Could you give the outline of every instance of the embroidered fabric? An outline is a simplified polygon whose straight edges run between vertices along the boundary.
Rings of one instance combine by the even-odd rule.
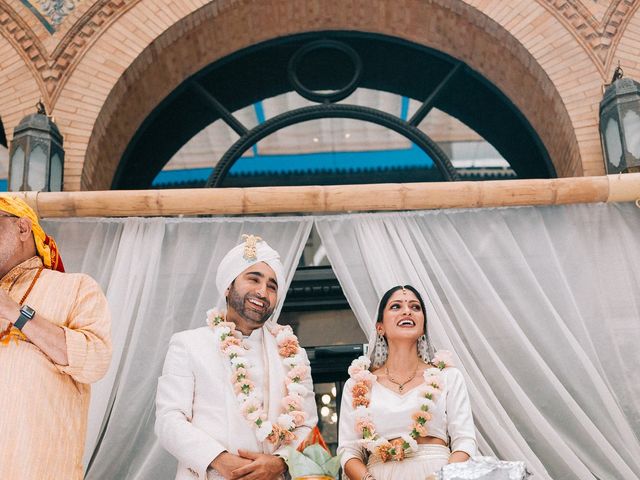
[[[443,467],[436,475],[437,480],[525,480],[531,475],[527,470],[524,462],[520,461],[501,461],[494,457],[482,456],[474,456],[466,462],[449,464]]]

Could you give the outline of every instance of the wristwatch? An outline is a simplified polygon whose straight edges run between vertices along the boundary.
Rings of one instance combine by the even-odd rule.
[[[34,317],[36,313],[35,310],[27,305],[23,305],[20,310],[20,314],[14,325],[17,329],[22,330],[25,324]]]

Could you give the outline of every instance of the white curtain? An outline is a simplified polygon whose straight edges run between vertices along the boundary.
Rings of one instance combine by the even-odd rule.
[[[98,480],[149,479],[174,479],[176,462],[159,444],[153,432],[155,391],[170,337],[174,332],[205,325],[205,311],[214,306],[220,294],[215,287],[215,276],[218,263],[227,251],[240,242],[242,233],[253,233],[262,237],[280,253],[287,273],[287,287],[292,278],[312,225],[310,217],[278,217],[274,218],[159,219],[83,219],[51,220],[44,222],[46,231],[56,239],[67,271],[80,271],[90,274],[101,284],[107,295],[113,316],[112,333],[114,352],[111,367],[106,377],[93,387],[85,459],[88,469],[85,478]]]
[[[607,204],[337,216],[316,218],[316,224],[331,263],[364,332],[373,333],[374,311],[383,292],[397,284],[412,284],[425,294],[429,327],[435,346],[454,351],[467,380],[482,453],[512,460],[524,459],[537,478],[560,480],[630,480],[640,478],[640,294],[640,210],[631,204]]]

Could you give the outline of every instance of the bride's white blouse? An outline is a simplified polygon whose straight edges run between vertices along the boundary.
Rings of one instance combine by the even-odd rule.
[[[463,451],[471,456],[476,455],[477,446],[474,425],[466,387],[461,373],[456,367],[447,367],[439,373],[444,384],[440,396],[431,410],[432,418],[427,424],[429,435],[444,440],[450,447],[451,451]],[[412,415],[419,410],[422,403],[418,395],[421,386],[413,388],[402,395],[391,390],[377,382],[373,382],[370,398],[369,412],[378,434],[388,440],[410,434],[412,422]],[[349,379],[344,387],[340,413],[338,453],[342,453],[341,463],[343,467],[350,458],[358,458],[366,463],[366,452],[360,437],[355,431],[356,418],[352,395],[353,379]]]

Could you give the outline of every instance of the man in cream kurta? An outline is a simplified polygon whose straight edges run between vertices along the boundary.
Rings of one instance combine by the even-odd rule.
[[[107,370],[111,356],[110,317],[105,297],[96,282],[86,275],[65,273],[53,240],[42,231],[35,213],[21,200],[0,196],[0,478],[8,480],[38,480],[51,479],[80,480],[83,476],[82,458],[85,439],[91,383],[101,378]]]
[[[226,304],[226,324],[236,329],[238,348],[252,386],[251,398],[258,402],[264,423],[258,428],[243,402],[243,396],[232,378],[237,372],[225,350],[220,332],[229,330],[223,324],[218,327],[214,325],[177,333],[171,339],[162,374],[159,379],[156,403],[156,432],[163,446],[179,460],[176,480],[241,478],[249,480],[273,480],[282,478],[286,470],[284,460],[289,446],[295,448],[305,439],[317,422],[316,407],[310,375],[304,375],[300,383],[295,386],[297,393],[291,394],[291,362],[308,372],[309,361],[303,349],[294,347],[286,362],[283,356],[283,345],[291,346],[292,333],[270,318],[285,289],[284,270],[277,253],[258,237],[246,236],[245,243],[237,246],[226,255],[218,268],[216,283],[219,292],[225,292],[220,305]],[[282,435],[265,438],[267,426],[283,424],[283,418],[292,419],[283,401],[293,396],[299,399],[296,423],[279,431]],[[208,314],[210,322],[223,317],[212,310]]]

